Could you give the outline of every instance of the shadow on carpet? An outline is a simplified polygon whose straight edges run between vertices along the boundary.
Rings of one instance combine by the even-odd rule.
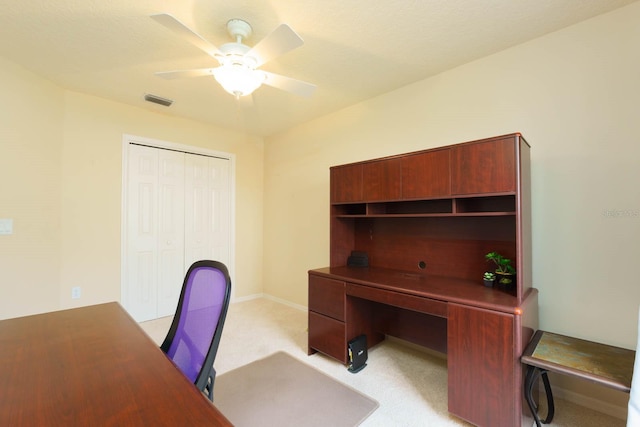
[[[284,352],[278,352],[264,358],[235,369],[216,377],[214,391],[214,404],[236,427],[314,426],[351,427],[359,425],[379,406],[378,402],[306,364]]]

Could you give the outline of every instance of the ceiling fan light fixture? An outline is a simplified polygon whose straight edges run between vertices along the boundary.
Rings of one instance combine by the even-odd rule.
[[[227,92],[239,98],[241,96],[246,96],[251,94],[262,85],[266,78],[265,74],[262,72],[238,63],[232,63],[219,66],[213,70],[213,74],[216,80]]]
[[[181,36],[189,42],[217,60],[221,65],[216,68],[179,70],[157,73],[160,77],[168,79],[179,77],[195,77],[213,74],[218,83],[229,93],[237,98],[251,94],[263,84],[306,97],[311,96],[316,87],[312,84],[269,72],[258,70],[262,65],[276,57],[299,47],[304,43],[301,37],[285,24],[279,26],[251,48],[243,43],[244,39],[250,37],[252,33],[251,26],[245,21],[238,19],[233,19],[227,22],[228,33],[234,41],[223,45],[219,49],[207,41],[170,14],[157,14],[151,16],[155,21]]]

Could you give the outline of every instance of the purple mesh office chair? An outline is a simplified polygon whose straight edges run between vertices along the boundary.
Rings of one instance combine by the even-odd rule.
[[[194,262],[186,274],[176,312],[167,336],[160,347],[165,353],[198,388],[213,401],[213,389],[216,373],[213,365],[219,344],[230,298],[231,282],[226,266],[220,262],[208,260]]]

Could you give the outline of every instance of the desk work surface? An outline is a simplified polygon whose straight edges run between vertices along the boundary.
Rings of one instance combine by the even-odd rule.
[[[544,331],[537,331],[522,357],[523,363],[552,371],[572,375],[597,382],[619,390],[629,392],[632,378],[635,355],[635,351],[557,334]]]
[[[179,370],[143,331],[118,303],[115,302],[0,321],[0,425],[11,426],[81,425],[130,426],[199,425],[228,426],[232,425]]]
[[[480,279],[477,282],[473,281],[442,276],[410,273],[399,270],[373,267],[328,267],[310,270],[315,274],[333,278],[395,292],[450,302],[465,304],[470,304],[477,307],[509,313],[514,313],[518,306],[516,297],[504,291],[485,287]]]

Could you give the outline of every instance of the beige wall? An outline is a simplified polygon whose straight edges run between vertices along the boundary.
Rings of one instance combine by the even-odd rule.
[[[302,305],[306,304],[306,270],[328,265],[329,203],[328,167],[334,165],[520,131],[532,146],[533,238],[533,280],[540,293],[540,328],[630,348],[636,347],[640,285],[634,268],[640,258],[640,172],[640,125],[638,103],[640,96],[640,2],[630,6],[474,62],[316,120],[267,139],[265,158],[265,252],[265,292]],[[624,216],[606,216],[605,211],[622,210]],[[626,403],[626,395],[612,398],[618,405]]]
[[[60,187],[61,167],[60,161],[63,142],[63,114],[64,92],[56,86],[25,71],[16,65],[0,58],[0,159],[0,217],[13,219],[14,235],[0,235],[0,318],[51,310],[58,307],[61,232],[60,227],[61,191]]]
[[[236,255],[235,296],[240,297],[262,292],[263,140],[187,120],[179,119],[72,92],[65,91],[9,62],[3,61],[0,65],[0,84],[4,95],[0,101],[3,111],[0,138],[0,218],[14,219],[14,235],[0,237],[0,319],[75,306],[120,299],[122,150],[123,133],[233,153],[236,160]],[[70,299],[73,286],[82,286],[82,297],[78,300]]]

